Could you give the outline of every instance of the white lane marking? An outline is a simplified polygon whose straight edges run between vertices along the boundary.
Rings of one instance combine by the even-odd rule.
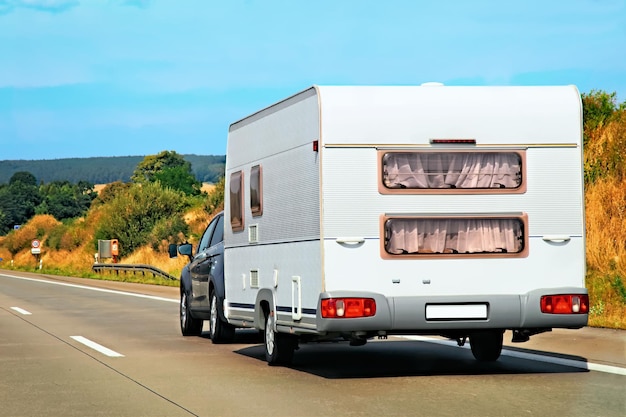
[[[9,307],[13,310],[23,315],[32,315],[32,313],[19,307]]]
[[[594,371],[626,376],[626,368],[619,367],[595,363],[568,359],[529,353],[515,351],[503,349],[501,355],[506,356],[523,359],[543,362]],[[406,339],[438,344],[454,347],[459,347],[455,341],[437,339],[423,336],[401,336]],[[469,345],[466,345],[461,348],[469,349]]]
[[[5,274],[0,274],[0,276],[11,278],[43,283],[62,286],[77,288],[107,293],[122,295],[133,296],[133,297],[149,299],[168,302],[179,303],[179,299],[173,299],[161,297],[135,293],[126,292],[122,291],[91,287],[82,285],[66,283],[62,282],[51,281],[40,279],[29,278]]]
[[[73,339],[78,342],[107,356],[112,357],[124,357],[124,355],[107,348],[82,336],[69,336]]]

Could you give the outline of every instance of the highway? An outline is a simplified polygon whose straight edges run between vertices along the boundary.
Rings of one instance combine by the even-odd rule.
[[[533,337],[529,343],[508,345],[497,363],[476,363],[470,351],[442,339],[396,337],[354,348],[345,343],[301,345],[291,367],[270,367],[265,363],[261,337],[252,330],[238,331],[234,344],[213,345],[206,333],[201,337],[181,337],[178,320],[178,289],[0,270],[0,416],[407,416],[626,416],[626,331],[602,329],[558,330]]]

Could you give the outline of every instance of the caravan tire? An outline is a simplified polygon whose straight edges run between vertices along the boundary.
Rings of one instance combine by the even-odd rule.
[[[287,365],[291,364],[297,343],[297,339],[290,335],[274,331],[275,321],[275,315],[271,312],[267,312],[265,319],[265,326],[264,339],[266,359],[269,365]]]
[[[503,331],[499,330],[492,330],[490,331],[481,331],[470,334],[470,344],[472,353],[476,360],[483,362],[492,362],[497,360],[501,354],[503,343]]]
[[[235,328],[231,325],[222,321],[219,316],[218,307],[218,301],[215,292],[211,292],[210,297],[210,317],[209,321],[210,325],[209,334],[212,341],[215,344],[232,342],[235,334]]]
[[[182,289],[181,294],[179,314],[181,331],[183,336],[197,336],[201,335],[202,331],[203,324],[203,320],[196,319],[192,317],[189,305],[189,297],[186,291]]]

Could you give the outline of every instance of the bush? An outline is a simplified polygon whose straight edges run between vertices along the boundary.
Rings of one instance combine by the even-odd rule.
[[[126,256],[138,248],[150,242],[153,230],[158,223],[163,220],[180,218],[180,214],[187,204],[183,193],[168,189],[164,189],[154,182],[140,185],[136,184],[126,190],[115,195],[109,204],[102,206],[102,212],[96,229],[94,245],[97,249],[97,240],[118,239],[120,244],[120,256]]]
[[[61,242],[65,234],[68,230],[68,226],[61,224],[51,230],[46,241],[47,247],[53,250],[61,250]]]
[[[164,250],[163,243],[166,245],[172,243],[182,243],[189,231],[189,227],[179,215],[172,218],[166,218],[158,220],[150,233],[149,242],[153,250],[156,251]]]
[[[14,230],[8,233],[5,240],[4,245],[14,257],[21,250],[30,248],[32,240],[37,239],[42,240],[46,235],[60,224],[54,217],[47,215],[37,215],[31,219],[28,223],[17,230]]]

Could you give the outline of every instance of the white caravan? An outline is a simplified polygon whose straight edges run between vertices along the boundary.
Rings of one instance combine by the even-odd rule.
[[[230,125],[227,148],[224,239],[225,317],[232,326],[264,329],[267,361],[272,364],[289,362],[298,343],[342,338],[360,346],[370,338],[412,334],[441,335],[464,343],[468,338],[476,360],[493,361],[500,357],[504,330],[513,330],[513,341],[524,342],[531,336],[555,328],[579,328],[587,324],[589,303],[585,286],[585,240],[582,159],[582,115],[580,94],[574,86],[536,87],[468,87],[427,85],[419,86],[314,86]]]

